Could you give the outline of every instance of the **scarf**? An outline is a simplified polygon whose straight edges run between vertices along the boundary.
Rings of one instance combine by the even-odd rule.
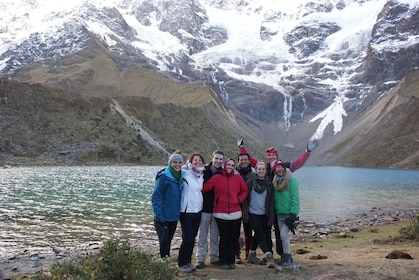
[[[284,189],[288,188],[288,184],[290,179],[290,173],[287,168],[286,170],[286,174],[284,176],[280,177],[276,175],[274,177],[272,181],[273,185],[275,189],[275,190],[280,191],[284,190]]]
[[[265,177],[262,179],[258,178],[258,177],[256,174],[252,179],[252,186],[255,191],[260,194],[264,192],[269,184],[271,183],[268,176],[266,174]]]
[[[237,166],[236,170],[237,170],[244,180],[246,182],[248,178],[247,176],[251,171],[252,173],[252,168],[250,164],[246,167],[242,168],[238,166]]]
[[[199,167],[191,164],[192,168],[192,170],[197,178],[201,177],[201,175],[202,175],[205,168],[203,167]]]
[[[175,169],[171,166],[168,166],[168,168],[173,177],[178,181],[180,181],[181,177],[181,170],[179,171],[173,170]]]

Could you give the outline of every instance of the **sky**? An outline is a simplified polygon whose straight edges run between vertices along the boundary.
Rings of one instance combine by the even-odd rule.
[[[329,36],[324,49],[311,55],[309,61],[327,61],[330,54],[350,50],[359,55],[366,49],[366,44],[378,14],[387,0],[373,0],[360,4],[346,0],[347,6],[344,10],[335,9],[330,13],[317,13],[302,17],[301,4],[308,2],[301,0],[286,1],[270,0],[253,0],[243,1],[249,4],[237,7],[238,0],[223,0],[225,10],[216,9],[211,3],[215,0],[201,0],[200,2],[206,9],[210,24],[214,26],[221,26],[227,30],[229,39],[226,43],[213,47],[192,56],[195,69],[202,69],[209,65],[217,65],[233,78],[245,81],[264,84],[283,92],[280,79],[305,70],[304,66],[288,51],[289,47],[283,42],[283,35],[301,23],[309,21],[334,22],[340,26],[341,30]],[[114,6],[124,0],[76,0],[68,1],[46,0],[0,0],[0,54],[4,53],[10,45],[17,44],[34,32],[47,33],[61,25],[77,6],[87,2],[94,3],[97,7]],[[187,52],[187,47],[174,36],[160,31],[156,25],[144,26],[137,21],[131,11],[120,5],[119,10],[129,25],[137,31],[137,38],[132,45],[143,50],[144,55],[157,62],[159,69],[169,71],[164,61],[158,58],[170,54]],[[345,98],[343,94],[349,79],[350,75],[343,72],[336,81],[325,80],[324,83],[336,89],[338,93],[332,105],[309,121],[321,121],[312,138],[322,138],[325,129],[331,125],[335,134],[343,129],[344,118],[347,114],[344,108]],[[269,41],[262,41],[260,37],[260,27],[266,14],[278,13],[282,15],[281,19],[266,26],[279,33]],[[88,29],[96,33],[110,45],[114,43],[109,35],[111,31],[96,23],[88,21],[84,23]],[[233,71],[235,67],[241,67],[248,62],[259,63],[259,67],[248,75],[240,75]],[[285,118],[289,120],[292,108],[292,96],[286,96],[287,104],[284,104]],[[219,62],[224,57],[241,60],[241,65]],[[399,2],[415,6],[419,5],[419,0],[400,0]],[[402,44],[419,43],[417,35]],[[376,48],[386,48],[388,44],[384,43]],[[269,62],[272,57],[277,58],[275,63]],[[320,0],[316,2],[334,2],[331,0]],[[273,70],[266,70],[269,63]],[[334,69],[340,73],[342,69]],[[50,15],[55,15],[52,21]],[[171,0],[154,1],[163,2]]]

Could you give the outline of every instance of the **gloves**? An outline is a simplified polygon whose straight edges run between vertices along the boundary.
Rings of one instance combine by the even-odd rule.
[[[314,150],[319,144],[318,139],[312,139],[314,140],[310,140],[307,144],[307,151],[310,152]]]
[[[293,214],[291,213],[288,218],[285,219],[285,223],[288,227],[291,232],[295,235],[295,230],[297,227],[299,223],[299,216],[298,218],[296,214]]]
[[[240,148],[244,146],[244,140],[242,136],[238,136],[240,137],[237,137],[237,146]]]

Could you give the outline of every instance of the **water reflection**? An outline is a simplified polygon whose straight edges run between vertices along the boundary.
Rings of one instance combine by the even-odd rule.
[[[78,243],[100,241],[111,238],[124,238],[130,240],[145,240],[156,239],[152,221],[152,213],[150,198],[154,185],[155,173],[163,167],[145,166],[118,167],[51,167],[13,168],[0,170],[0,246],[0,253],[32,247],[43,247],[48,246],[71,247]],[[305,167],[293,173],[300,185],[301,219],[322,223],[339,220],[367,211],[373,207],[418,209],[419,171],[370,169],[331,167]]]

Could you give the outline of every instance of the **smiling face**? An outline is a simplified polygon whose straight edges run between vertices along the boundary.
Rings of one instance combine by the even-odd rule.
[[[170,165],[174,170],[178,172],[179,171],[181,170],[183,163],[182,161],[172,161],[170,164]]]
[[[224,157],[222,154],[215,153],[213,156],[212,161],[213,166],[216,168],[220,168],[222,166]]]
[[[200,156],[198,155],[194,155],[191,161],[192,165],[199,167],[202,167],[204,164]]]
[[[284,176],[285,174],[285,168],[282,164],[278,164],[275,170],[275,174],[280,177]]]
[[[267,153],[267,156],[266,156],[269,162],[276,160],[277,160],[277,157],[275,153]]]
[[[241,168],[245,168],[249,166],[250,165],[250,161],[248,155],[240,155],[238,158],[238,166]]]
[[[229,160],[225,163],[225,172],[228,174],[230,174],[234,172],[235,166],[235,161],[231,159]]]
[[[258,163],[256,166],[256,173],[258,177],[258,178],[262,179],[266,176],[267,172],[266,164],[262,163]]]

